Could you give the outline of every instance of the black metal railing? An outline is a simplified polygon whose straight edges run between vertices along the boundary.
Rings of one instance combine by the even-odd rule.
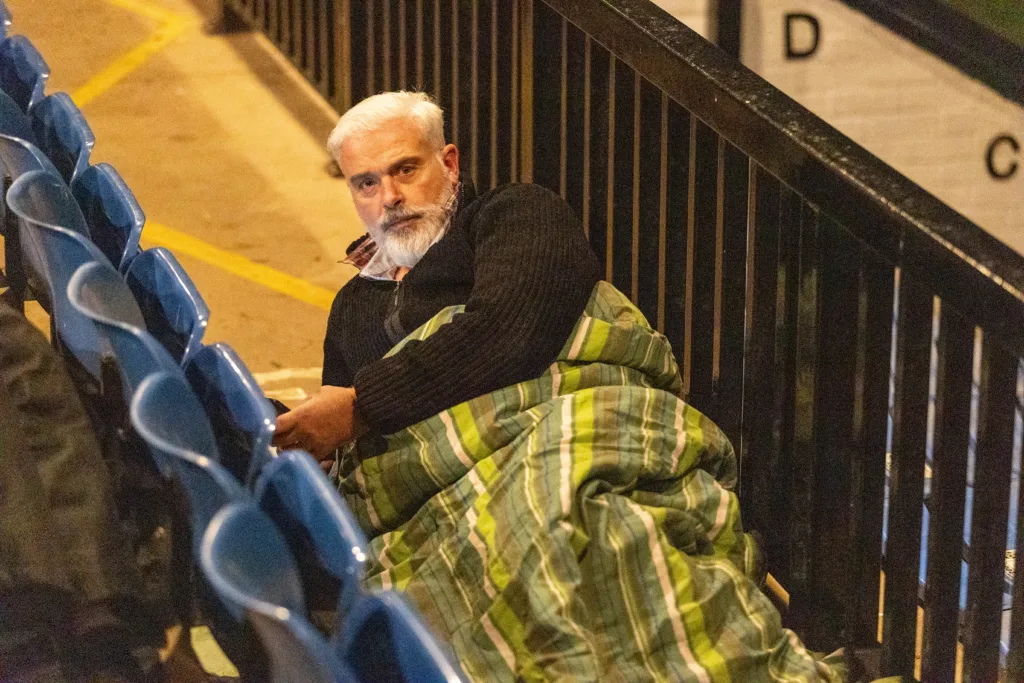
[[[509,181],[536,181],[561,193],[579,214],[610,281],[633,299],[676,349],[689,401],[721,424],[741,455],[741,500],[745,523],[765,536],[771,571],[791,594],[787,621],[815,648],[879,646],[880,589],[885,572],[880,674],[915,676],[915,653],[922,652],[922,679],[951,681],[962,642],[964,680],[995,680],[1000,666],[999,638],[1019,368],[1024,342],[1024,260],[650,3],[632,0],[226,0],[251,25],[265,31],[341,111],[372,92],[400,88],[426,89],[443,105],[449,138],[462,150],[463,172],[483,188]],[[969,459],[974,478],[966,610],[958,605]],[[1024,610],[1013,612],[1008,680],[1024,680]],[[926,461],[931,465],[926,590],[918,594]],[[923,636],[917,639],[918,609],[923,609]],[[972,402],[972,380],[981,396]]]

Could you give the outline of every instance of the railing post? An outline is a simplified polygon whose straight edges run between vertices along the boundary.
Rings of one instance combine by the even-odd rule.
[[[200,12],[206,19],[204,26],[205,32],[212,35],[221,35],[248,31],[252,29],[245,20],[243,13],[244,9],[237,0],[216,0],[212,2],[200,3]]]
[[[351,52],[352,48],[351,37],[352,28],[351,23],[351,0],[325,0],[334,3],[334,57],[335,61],[334,76],[334,105],[338,112],[345,113],[352,105],[352,82],[351,75],[352,65]],[[360,3],[366,0],[355,0]]]
[[[519,148],[520,153],[519,182],[533,182],[533,107],[534,103],[533,92],[533,22],[534,0],[523,0],[520,4],[519,22],[520,36],[520,124],[519,129],[520,133]]]
[[[741,45],[742,13],[742,0],[718,0],[711,4],[709,15],[710,23],[709,30],[710,38],[727,54],[735,59],[740,59]]]

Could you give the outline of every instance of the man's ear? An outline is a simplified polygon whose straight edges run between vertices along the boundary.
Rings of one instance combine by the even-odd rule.
[[[457,148],[454,144],[448,143],[442,150],[441,154],[442,162],[448,173],[450,181],[454,184],[458,182],[459,178],[459,153]]]

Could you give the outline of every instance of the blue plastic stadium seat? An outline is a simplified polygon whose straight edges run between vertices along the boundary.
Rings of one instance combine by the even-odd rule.
[[[178,369],[177,364],[156,340],[145,331],[142,315],[129,289],[115,269],[104,259],[104,263],[86,263],[73,275],[67,287],[67,294],[72,306],[95,325],[98,333],[112,353],[120,372],[125,399],[132,396],[146,377],[155,372]]]
[[[7,195],[8,208],[18,219],[20,246],[27,270],[39,283],[37,294],[51,315],[55,333],[64,349],[80,360],[94,377],[99,377],[100,344],[94,326],[80,316],[69,302],[67,288],[73,275],[83,263],[98,262],[112,267],[103,255],[91,242],[83,219],[67,188],[60,179],[44,171],[36,170],[23,174],[13,184]]]
[[[12,212],[6,210],[6,191],[15,180],[25,173],[32,170],[50,170],[56,178],[57,173],[43,153],[29,141],[21,138],[0,133],[0,173],[3,177],[0,192],[0,232],[4,237],[5,266],[7,283],[11,290],[8,294],[9,301],[19,307],[27,296],[27,283],[23,265],[17,216]],[[0,103],[5,101],[17,109],[5,94],[0,93]],[[27,117],[17,112],[23,117],[27,126]],[[28,134],[34,138],[29,128]]]
[[[0,162],[3,166],[4,173],[12,182],[25,173],[38,170],[46,171],[55,177],[60,177],[59,173],[44,153],[31,140],[5,133],[0,133]]]
[[[200,404],[177,367],[170,370],[152,372],[141,382],[131,401],[130,413],[131,423],[148,447],[154,459],[165,474],[172,474],[179,479],[189,500],[194,546],[197,560],[202,536],[211,518],[222,507],[231,502],[248,499],[247,495],[235,478],[217,463],[218,455],[213,432]]]
[[[460,671],[446,656],[431,634],[397,592],[388,591],[361,597],[342,625],[338,645],[339,657],[361,681],[400,681],[408,683],[453,683],[464,680]]]
[[[248,495],[234,477],[219,465],[214,436],[202,408],[178,367],[172,370],[151,374],[143,381],[131,400],[130,411],[131,424],[148,447],[161,472],[166,476],[177,480],[187,505],[191,540],[191,564],[199,565],[200,549],[205,532],[215,514],[226,505],[248,499]],[[214,597],[213,586],[198,584],[194,595],[198,600],[199,611],[225,652],[238,668],[243,680],[264,680],[264,658],[254,637],[238,629],[236,620]],[[177,577],[184,585],[181,594],[189,594],[187,577]],[[177,543],[178,553],[187,552]],[[172,563],[180,567],[184,562]]]
[[[159,246],[142,252],[133,259],[125,275],[125,279],[139,304],[149,332],[156,337],[180,365],[188,363],[192,356],[199,350],[209,317],[209,309],[184,269],[170,251]]]
[[[124,181],[114,168],[105,162],[84,169],[76,179],[71,188],[88,225],[93,241],[115,266],[124,274],[131,261],[139,252],[139,240],[145,221],[145,217],[138,203]]]
[[[50,74],[50,69],[32,43],[25,36],[18,35],[5,38],[0,45],[0,89],[10,96],[21,109],[27,113],[44,97],[45,84]]]
[[[63,179],[70,185],[89,165],[89,161],[95,142],[95,137],[85,118],[67,93],[59,92],[46,97],[33,107],[29,113],[33,129],[42,150],[51,160]]]
[[[357,680],[337,659],[330,646],[306,618],[302,587],[295,563],[279,531],[260,509],[251,503],[236,503],[222,509],[212,520],[203,539],[199,560],[204,574],[225,607],[240,621],[245,619],[255,628],[270,658],[270,680],[276,683],[337,683]]]
[[[187,378],[202,404],[214,428],[222,464],[240,480],[251,486],[262,468],[271,456],[270,445],[276,422],[276,412],[264,396],[256,382],[234,350],[223,342],[200,348],[185,368]]]
[[[305,451],[284,451],[264,467],[254,488],[254,496],[288,539],[292,552],[300,562],[307,585],[325,591],[338,590],[336,606],[340,621],[358,600],[367,557],[368,544],[358,525],[335,488],[331,485],[314,460]]]

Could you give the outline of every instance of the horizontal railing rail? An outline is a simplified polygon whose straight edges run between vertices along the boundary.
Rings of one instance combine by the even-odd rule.
[[[1019,368],[1024,344],[1024,259],[645,0],[226,0],[251,25],[266,32],[341,111],[369,94],[397,88],[426,89],[445,109],[447,136],[461,148],[462,174],[483,189],[509,181],[535,181],[560,193],[579,215],[609,280],[632,299],[672,344],[682,371],[687,399],[721,425],[740,453],[740,497],[745,524],[764,535],[771,572],[791,595],[786,621],[815,649],[879,647],[879,674],[914,676],[917,657],[925,680],[952,680],[961,646],[964,680],[995,680],[1002,666],[1011,680],[1024,679],[1024,609],[1002,629],[1004,556],[1021,508],[1010,496],[1019,472]],[[965,536],[970,536],[966,594],[959,591]],[[330,31],[315,23],[331,17]]]

